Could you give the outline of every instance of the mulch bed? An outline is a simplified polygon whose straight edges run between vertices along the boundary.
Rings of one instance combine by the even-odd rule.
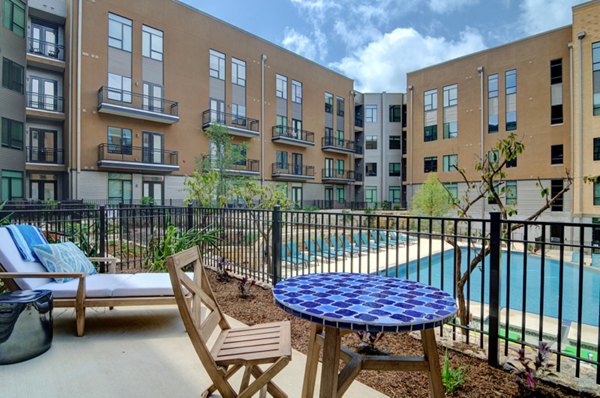
[[[240,297],[239,280],[233,279],[228,283],[218,282],[215,272],[209,271],[209,278],[218,301],[224,313],[248,325],[290,319],[292,327],[292,342],[293,348],[303,353],[307,351],[310,324],[283,311],[274,304],[271,290],[252,285],[250,298],[245,299]],[[466,379],[454,393],[446,396],[455,397],[510,397],[519,396],[517,386],[513,383],[514,377],[508,372],[488,366],[486,362],[453,350],[447,350],[452,369],[462,366]],[[427,374],[419,372],[400,372],[362,371],[356,379],[361,382],[391,397],[429,397]],[[405,333],[388,333],[377,343],[377,347],[388,351],[393,355],[422,355],[421,341]],[[539,389],[542,397],[574,397],[587,396],[544,383],[540,384]],[[343,338],[345,346],[354,347],[360,341],[353,333]],[[440,354],[446,350],[439,346]],[[440,355],[440,365],[442,365],[442,355]]]

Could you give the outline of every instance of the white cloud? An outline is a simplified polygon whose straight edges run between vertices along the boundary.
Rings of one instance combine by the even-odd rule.
[[[333,63],[329,66],[354,79],[356,88],[362,92],[399,91],[403,93],[406,89],[406,73],[418,69],[481,50],[485,48],[483,38],[478,31],[467,27],[461,34],[458,40],[450,41],[442,37],[423,36],[412,28],[397,28],[392,31],[383,35],[377,40],[358,50],[351,56],[343,58],[340,62]]]
[[[571,17],[571,6],[583,2],[580,0],[525,0],[520,4],[521,16],[519,21],[520,26],[524,33],[529,34],[533,34],[542,32],[570,24],[572,22]]]
[[[441,14],[450,12],[461,9],[466,6],[470,6],[475,4],[479,2],[479,0],[428,0],[428,5],[431,10],[436,13]]]
[[[291,28],[286,28],[285,35],[282,43],[284,47],[296,53],[312,60],[316,59],[317,53],[317,49],[316,45],[312,42],[310,38],[298,32]]]

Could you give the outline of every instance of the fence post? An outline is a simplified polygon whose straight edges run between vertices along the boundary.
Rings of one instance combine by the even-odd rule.
[[[106,209],[104,205],[101,205],[99,208],[99,256],[104,257],[106,256],[106,244],[107,238],[106,233],[107,235],[106,220]],[[100,269],[101,273],[106,272],[106,263],[102,262],[100,264]]]
[[[281,225],[281,213],[280,206],[276,205],[272,213],[273,226],[272,229],[272,261],[273,283],[273,287],[279,280],[279,270],[281,266],[281,234],[282,230]]]
[[[500,251],[501,225],[500,212],[490,212],[490,278],[489,325],[488,348],[488,364],[497,368],[499,364],[498,357],[498,341],[500,288]]]
[[[187,209],[187,230],[191,230],[193,227],[193,208],[192,204],[188,204]]]

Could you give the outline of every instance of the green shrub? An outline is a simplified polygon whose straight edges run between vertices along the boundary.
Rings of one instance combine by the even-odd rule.
[[[457,390],[460,386],[466,379],[462,367],[459,367],[455,369],[451,368],[450,366],[447,349],[444,356],[444,362],[442,372],[442,383],[445,389],[446,393],[450,394]]]

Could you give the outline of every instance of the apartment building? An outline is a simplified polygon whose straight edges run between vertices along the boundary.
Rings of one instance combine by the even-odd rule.
[[[548,220],[565,221],[600,221],[600,187],[596,184],[583,182],[583,176],[600,175],[600,33],[598,27],[600,20],[600,2],[592,1],[573,8],[573,25],[564,27],[409,73],[407,78],[408,138],[407,193],[409,200],[430,172],[437,172],[440,179],[454,194],[462,196],[466,187],[454,165],[466,169],[469,181],[479,180],[473,164],[485,156],[495,156],[491,149],[498,140],[514,132],[525,144],[525,152],[507,167],[506,201],[518,210],[518,217],[528,216],[541,207],[542,201],[538,179],[553,195],[563,189],[567,172],[574,177],[574,184],[570,191],[542,217]],[[485,215],[497,207],[483,200],[480,206],[472,210],[473,216]],[[550,231],[557,236],[561,231]]]
[[[406,162],[406,108],[405,93],[355,93],[355,134],[359,149],[355,157],[354,170],[360,170],[355,187],[355,200],[359,202],[365,202],[370,206],[385,203],[391,208],[406,208],[405,198],[406,194],[404,185]]]
[[[355,151],[352,80],[177,1],[169,0],[101,1],[79,0],[1,0],[19,5],[27,24],[19,35],[13,33],[14,61],[26,68],[24,87],[11,94],[10,104],[17,113],[10,119],[25,124],[22,135],[24,142],[10,160],[2,160],[3,183],[17,173],[27,172],[19,196],[3,189],[2,198],[107,200],[129,202],[151,197],[155,203],[185,199],[184,181],[202,157],[211,154],[211,146],[203,131],[216,124],[225,125],[235,144],[247,143],[244,157],[227,172],[254,177],[267,184],[276,183],[285,188],[295,202],[350,197],[354,183],[353,156]],[[2,54],[8,54],[4,49],[9,40],[2,34]]]

